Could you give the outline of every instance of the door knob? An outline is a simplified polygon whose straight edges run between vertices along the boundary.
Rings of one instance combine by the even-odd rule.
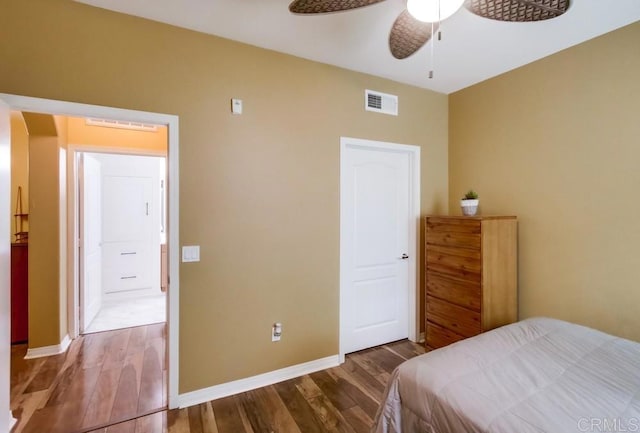
[[[409,258],[409,256],[405,253],[406,254],[402,254],[401,259],[402,259],[404,260]]]

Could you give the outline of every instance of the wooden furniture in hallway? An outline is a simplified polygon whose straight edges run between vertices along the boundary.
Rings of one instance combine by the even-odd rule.
[[[438,348],[460,340],[517,320],[517,219],[513,216],[478,217],[456,216],[431,216],[426,218],[425,238],[426,264],[426,345],[431,348]]]
[[[11,344],[27,342],[28,338],[28,244],[24,242],[11,244]]]

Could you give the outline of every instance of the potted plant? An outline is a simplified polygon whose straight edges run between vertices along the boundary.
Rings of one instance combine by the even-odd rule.
[[[468,216],[472,216],[476,215],[479,203],[478,194],[473,190],[469,190],[464,196],[461,200],[460,204],[462,209],[463,215]]]

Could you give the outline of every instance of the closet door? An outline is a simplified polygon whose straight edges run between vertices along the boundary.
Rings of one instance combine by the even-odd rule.
[[[103,176],[103,204],[105,209],[103,229],[105,252],[105,293],[151,288],[151,253],[154,231],[160,230],[152,222],[152,185],[153,179],[149,177],[117,176]]]

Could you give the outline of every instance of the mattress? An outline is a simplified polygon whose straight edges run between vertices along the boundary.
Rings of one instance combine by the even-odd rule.
[[[408,360],[394,371],[388,385],[372,431],[376,433],[451,433],[476,432],[514,433],[611,432],[640,432],[640,344],[581,326],[548,318],[534,318],[503,327]]]

